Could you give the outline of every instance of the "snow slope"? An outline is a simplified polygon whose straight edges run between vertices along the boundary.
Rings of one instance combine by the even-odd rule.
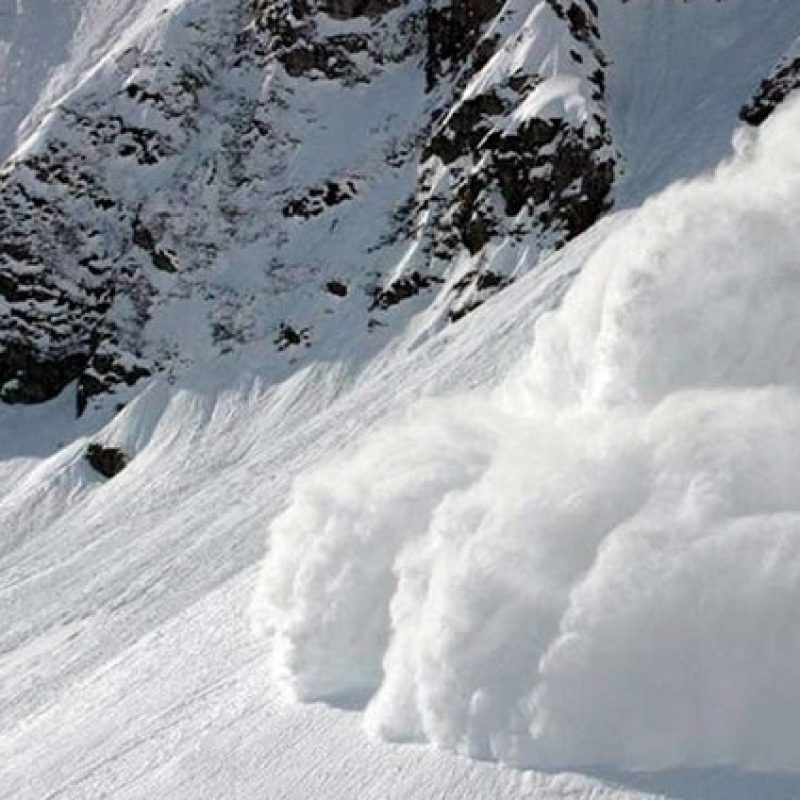
[[[799,795],[797,732],[797,455],[797,234],[800,170],[794,142],[800,111],[794,104],[765,124],[759,140],[738,125],[736,113],[800,34],[794,1],[603,4],[599,18],[610,59],[606,105],[626,173],[617,191],[625,211],[609,216],[555,254],[541,256],[539,238],[491,241],[487,261],[519,279],[454,325],[448,325],[448,286],[387,311],[373,339],[352,335],[365,310],[312,297],[301,261],[315,253],[323,272],[340,256],[357,277],[368,236],[327,251],[329,218],[293,230],[289,308],[323,319],[324,340],[306,353],[264,351],[263,335],[223,355],[205,336],[205,313],[220,309],[219,295],[192,297],[195,274],[171,290],[153,328],[189,353],[180,369],[127,390],[122,412],[109,403],[77,420],[69,393],[40,407],[0,407],[0,797],[339,798],[758,798],[789,800]],[[0,9],[44,43],[2,50],[2,138],[8,153],[35,128],[53,99],[80,86],[96,56],[69,43],[83,24],[100,54],[127,37],[169,38],[139,3],[60,4],[52,36],[39,26],[46,5],[23,1]],[[339,110],[351,115],[366,95],[378,119],[394,113],[387,85],[417,114],[419,73],[402,64],[380,85],[342,106],[335,86],[310,83],[300,105],[285,112],[286,128],[329,119],[335,136],[314,127],[299,145],[312,155],[347,137]],[[242,223],[243,239],[210,280],[250,290],[260,274],[255,203]],[[89,441],[115,445],[135,457],[124,472],[106,482],[83,459]],[[416,181],[409,168],[367,198],[346,225],[355,237],[373,201],[384,208]],[[738,160],[636,207],[642,198],[725,157],[735,134]],[[175,27],[219,19],[222,42],[231,27],[206,4],[182,3]],[[536,15],[517,1],[508,5],[509,44]],[[29,58],[31,93],[9,83],[7,64]],[[308,185],[329,171],[309,158],[293,162],[303,180]],[[403,256],[420,257],[418,242],[382,254],[403,275]],[[261,91],[236,77],[213,97]],[[204,174],[199,146],[186,154],[186,175]],[[480,79],[502,79],[506,50]],[[331,152],[349,164],[363,147]],[[367,161],[383,146],[371,139]]]
[[[476,756],[530,765],[611,764],[637,769],[734,764],[742,768],[800,771],[800,697],[796,685],[800,632],[795,612],[800,596],[800,497],[796,484],[800,427],[800,330],[795,312],[800,299],[798,214],[800,210],[799,104],[794,103],[765,125],[751,150],[711,174],[659,194],[609,236],[589,258],[560,308],[538,321],[531,355],[487,396],[474,392],[418,407],[356,449],[296,482],[288,509],[273,523],[257,615],[275,636],[273,676],[299,699],[368,697],[367,724],[392,739],[423,739]]]
[[[139,2],[131,0],[3,0],[0,4],[0,144],[0,161],[4,162],[35,133],[47,116],[101,70],[114,51],[124,49],[142,31],[152,26],[158,14],[179,3]]]
[[[741,109],[764,78],[764,64],[769,64],[768,72],[781,60],[790,42],[797,41],[800,9],[797,4],[781,0],[672,3],[655,0],[606,3],[600,16],[603,38],[611,55],[607,93],[615,139],[623,158],[625,175],[619,191],[622,205],[636,204],[676,180],[696,175],[727,155]]]
[[[441,338],[387,359],[354,380],[334,365],[301,374],[275,389],[253,376],[232,387],[227,375],[205,376],[177,391],[157,386],[131,404],[121,416],[90,438],[137,449],[134,463],[110,483],[101,482],[82,462],[85,438],[46,461],[28,455],[47,442],[19,440],[9,467],[17,481],[3,502],[4,528],[17,534],[3,560],[2,613],[3,620],[2,703],[4,764],[0,796],[144,796],[154,792],[165,797],[250,797],[260,791],[276,797],[433,797],[447,791],[466,798],[481,790],[503,797],[592,796],[606,784],[594,779],[509,772],[411,748],[395,750],[367,743],[358,721],[350,712],[288,708],[267,676],[268,647],[250,631],[248,607],[257,576],[255,563],[262,553],[265,522],[281,508],[293,474],[344,444],[375,419],[400,410],[420,394],[490,380],[526,346],[534,316],[560,296],[574,261],[510,291],[496,314],[482,312]],[[6,430],[18,422],[20,411],[4,409]],[[54,433],[69,437],[65,422]],[[577,260],[592,245],[578,247]]]

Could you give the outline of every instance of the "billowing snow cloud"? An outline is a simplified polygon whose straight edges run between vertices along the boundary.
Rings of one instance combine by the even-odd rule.
[[[368,698],[366,717],[369,729],[394,740],[425,740],[470,754],[535,765],[605,763],[642,768],[728,763],[753,768],[800,770],[800,351],[800,105],[777,114],[734,160],[710,175],[673,187],[643,207],[593,254],[560,309],[541,321],[530,357],[494,391],[438,400],[412,409],[404,420],[369,436],[358,448],[297,481],[287,510],[274,522],[254,614],[274,639],[274,673],[299,700]]]

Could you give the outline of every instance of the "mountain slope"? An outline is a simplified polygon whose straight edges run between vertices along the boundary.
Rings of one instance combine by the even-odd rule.
[[[431,11],[422,3],[383,9],[374,17],[309,5],[292,17],[280,4],[183,2],[142,7],[133,21],[116,9],[127,24],[96,69],[50,107],[5,166],[0,201],[3,228],[2,291],[8,319],[1,332],[0,377],[6,402],[42,402],[75,381],[79,413],[91,399],[159,371],[175,375],[198,360],[251,347],[295,361],[309,348],[317,358],[343,350],[327,343],[344,331],[370,353],[386,339],[376,328],[396,327],[395,304],[436,288],[455,319],[509,280],[519,258],[493,258],[492,240],[554,247],[589,226],[607,207],[613,168],[609,135],[602,113],[602,57],[586,12],[576,32],[547,4],[504,9],[490,4],[473,18],[471,3]],[[74,38],[81,41],[95,8],[79,13]],[[47,97],[62,89],[57,72]]]
[[[489,394],[475,391],[422,405],[294,484],[288,508],[273,522],[257,615],[273,638],[273,678],[299,700],[367,698],[367,725],[393,740],[425,740],[466,754],[524,765],[612,764],[638,770],[728,764],[759,770],[800,770],[797,751],[798,696],[793,678],[800,635],[793,613],[800,596],[799,499],[795,486],[800,399],[797,382],[800,333],[796,323],[800,155],[794,141],[800,109],[796,102],[774,116],[748,151],[707,176],[666,190],[625,221],[590,255],[559,309],[539,318],[531,353]]]
[[[770,114],[791,100],[800,15],[795,2],[471,3],[61,2],[0,3],[0,139],[5,159],[0,195],[0,373],[6,405],[0,406],[0,706],[2,713],[0,797],[466,796],[791,797],[798,793],[794,739],[794,493],[785,476],[792,473],[794,241],[796,109]],[[598,763],[670,771],[659,774],[549,775],[470,763],[412,745],[398,749],[367,741],[352,710],[285,705],[282,688],[299,695],[367,709],[370,731],[530,766]],[[591,517],[598,536],[577,540],[561,571],[528,562],[548,538],[531,534],[525,520],[544,518],[552,496],[569,498],[575,519]],[[596,505],[597,493],[620,499],[626,512],[650,502],[646,529],[607,537],[619,505]],[[84,458],[90,442],[119,449],[131,463],[110,481]],[[735,137],[738,163],[636,209],[652,193],[729,158]],[[546,582],[535,636],[517,635],[540,609],[518,585],[529,573]],[[674,767],[722,764],[773,774],[676,772]],[[653,664],[653,637],[698,669],[688,677],[668,654]],[[668,716],[670,704],[699,709],[650,731],[641,719]],[[548,644],[543,689],[530,700],[539,647]],[[258,587],[253,618],[277,640],[250,634],[248,605]],[[736,712],[733,722],[703,708],[713,699]],[[554,512],[553,543],[574,529]],[[692,544],[701,517],[715,533]],[[438,606],[422,589],[437,574]],[[447,524],[453,549],[434,551]],[[265,532],[277,516],[264,573]],[[356,559],[347,535],[364,533]],[[532,708],[541,736],[531,750]],[[626,584],[630,572],[653,580]],[[569,641],[588,655],[572,659]]]

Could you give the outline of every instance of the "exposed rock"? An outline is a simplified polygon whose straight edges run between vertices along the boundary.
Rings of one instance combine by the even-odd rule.
[[[451,5],[444,16],[437,16],[433,27],[452,23],[458,42],[471,42],[463,53],[454,39],[449,58],[459,60],[459,80],[480,88],[469,92],[434,122],[432,134],[422,150],[423,169],[416,201],[409,213],[410,227],[425,242],[423,253],[446,265],[457,259],[461,250],[476,258],[493,242],[508,238],[519,241],[536,234],[542,249],[557,249],[595,223],[613,204],[616,157],[605,109],[605,70],[608,63],[600,45],[596,4],[589,2],[562,3],[548,0],[555,18],[553,24],[564,28],[564,39],[581,83],[581,99],[587,111],[584,118],[556,114],[552,111],[532,115],[522,109],[536,108],[539,91],[549,78],[536,70],[536,64],[510,55],[525,42],[512,36],[503,44],[481,37],[481,25],[498,10],[492,3]],[[525,65],[506,73],[485,62],[494,52],[506,51],[505,62]],[[458,319],[473,301],[460,300],[457,294],[452,299],[451,318]],[[435,75],[447,74],[437,55]],[[505,278],[495,285],[498,290],[506,284]],[[463,29],[463,20],[468,19],[468,34]],[[420,269],[413,263],[408,270]]]
[[[289,348],[298,346],[302,344],[307,344],[310,337],[310,330],[307,328],[296,329],[292,326],[282,321],[279,327],[278,334],[274,342],[280,352]]]
[[[43,360],[34,346],[29,344],[7,342],[0,356],[0,400],[10,404],[26,404],[43,402],[56,396],[69,384],[77,379],[84,372],[89,360],[88,354],[79,353],[65,354],[60,357],[53,356],[50,360]]]
[[[337,280],[331,280],[326,283],[325,287],[328,292],[338,297],[342,298],[348,296],[348,290],[347,285]]]
[[[302,196],[288,202],[282,209],[283,215],[288,218],[295,217],[307,218],[320,215],[330,208],[353,198],[357,193],[357,184],[352,178],[340,182],[328,181],[322,186],[312,187]]]
[[[113,347],[106,348],[106,352],[96,352],[85,366],[78,377],[76,395],[76,410],[79,417],[84,413],[91,399],[101,395],[123,385],[132,386],[142,379],[150,376],[152,371],[138,363],[126,363],[120,358],[118,350]]]
[[[742,107],[740,114],[740,119],[753,126],[758,126],[768,119],[777,107],[785,101],[788,96],[800,87],[800,56],[787,58],[773,70],[772,74],[762,82],[758,90],[749,103]]]
[[[437,283],[441,283],[442,279],[435,276],[424,276],[415,270],[410,275],[402,277],[392,282],[389,286],[375,290],[370,310],[379,309],[385,310],[405,300],[417,295],[423,290],[428,288]]]
[[[348,19],[359,16],[374,16],[382,14],[402,4],[403,0],[323,0],[320,4],[320,10],[337,19]]]
[[[108,447],[95,443],[91,443],[87,448],[84,457],[93,469],[103,476],[109,479],[113,478],[125,469],[128,465],[130,461],[129,456],[119,449],[114,447]]]
[[[511,278],[499,275],[489,270],[481,271],[474,270],[466,275],[454,285],[454,291],[457,298],[450,308],[449,317],[451,322],[456,322],[482,305],[492,295],[505,288],[513,282]]]
[[[338,80],[350,85],[365,82],[378,73],[383,64],[404,59],[421,49],[422,11],[408,9],[391,27],[380,25],[380,16],[395,8],[407,6],[398,0],[324,0],[318,3],[311,0],[252,0],[258,39],[256,49],[264,59],[277,59],[291,77]],[[321,33],[316,21],[320,13],[342,21],[366,17],[376,20],[367,30],[350,33]]]
[[[158,270],[169,273],[175,273],[177,269],[174,259],[169,253],[159,247],[155,237],[151,231],[141,223],[141,219],[134,219],[132,241],[137,246],[143,250],[149,255],[152,265]]]
[[[97,99],[89,88],[70,97],[70,104],[55,108],[46,135],[0,172],[0,298],[8,305],[0,329],[0,396],[8,402],[40,402],[59,394],[69,382],[78,381],[77,408],[81,412],[88,398],[121,383],[131,383],[152,371],[154,358],[146,368],[141,362],[138,345],[153,292],[136,251],[145,251],[150,265],[159,271],[176,272],[176,255],[158,244],[156,235],[139,217],[141,206],[154,198],[144,196],[146,183],[133,176],[142,171],[167,167],[188,143],[196,126],[199,95],[208,84],[204,59],[214,42],[210,40],[197,64],[159,65],[163,82],[157,87],[143,81],[128,83],[116,96]],[[121,74],[141,72],[153,56],[132,48],[117,55]],[[153,122],[150,128],[140,123],[142,115]]]
[[[441,78],[460,68],[471,55],[476,60],[472,68],[479,69],[484,65],[493,50],[494,44],[491,40],[485,40],[479,45],[483,32],[483,26],[497,15],[503,7],[503,0],[451,0],[436,7],[429,7],[426,12],[427,42],[425,67],[428,90],[433,89]]]

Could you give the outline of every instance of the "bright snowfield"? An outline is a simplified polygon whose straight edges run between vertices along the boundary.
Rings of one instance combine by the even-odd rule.
[[[300,699],[368,697],[367,728],[399,741],[422,739],[478,757],[552,766],[608,763],[636,769],[729,763],[760,770],[800,770],[800,625],[795,618],[800,598],[800,390],[800,330],[796,310],[800,297],[800,152],[796,145],[800,104],[786,109],[735,161],[707,176],[669,189],[622,222],[590,255],[560,308],[538,320],[532,349],[494,389],[425,402],[357,444],[353,450],[296,481],[288,509],[273,523],[256,616],[274,634],[273,675]]]
[[[309,364],[287,378],[253,358],[202,364],[175,385],[154,380],[110,422],[89,414],[77,422],[67,397],[37,408],[0,407],[0,798],[310,798],[368,800],[445,798],[787,800],[800,796],[800,488],[800,321],[800,193],[799,104],[790,102],[755,134],[735,131],[735,110],[800,31],[793,1],[676,6],[653,2],[659,26],[680,28],[685,60],[623,29],[621,13],[608,15],[611,34],[640,44],[616,51],[642,67],[614,77],[612,113],[628,161],[627,210],[614,214],[457,324],[421,337],[436,310],[421,313],[377,354],[354,352]],[[108,442],[137,455],[126,471],[107,483],[82,458],[89,440]],[[6,89],[2,135],[9,151],[37,121],[23,91]],[[25,49],[37,99],[70,90],[74,67],[52,74]],[[97,39],[126,29],[126,3],[97,2],[91,9],[102,25],[77,15]],[[0,1],[0,17],[31,26],[47,3]],[[725,157],[723,165],[637,204],[641,198]],[[46,53],[67,66],[86,54]],[[67,16],[49,22],[69,40]]]

